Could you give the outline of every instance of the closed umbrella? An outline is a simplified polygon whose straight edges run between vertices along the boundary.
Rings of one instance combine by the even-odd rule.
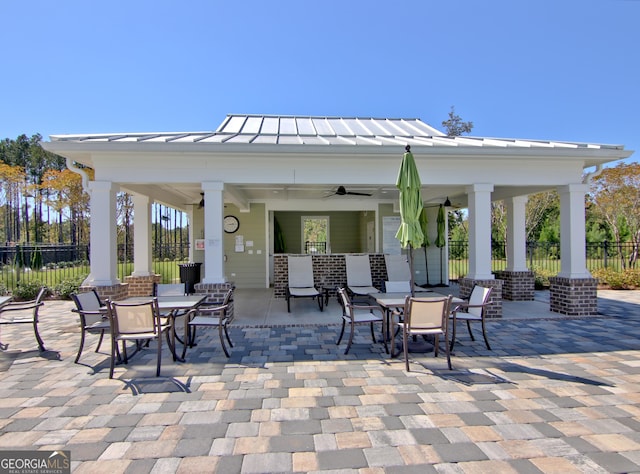
[[[439,207],[437,218],[437,235],[435,245],[440,248],[440,285],[443,285],[443,248],[446,244],[445,229],[445,211],[442,203]]]
[[[420,217],[423,210],[423,204],[421,194],[421,183],[418,171],[409,145],[406,145],[396,184],[399,191],[399,202],[401,218],[401,224],[396,234],[396,238],[400,241],[403,248],[408,248],[409,252],[410,280],[411,294],[414,295],[414,287],[415,283],[414,278],[412,249],[422,247],[424,240],[424,236],[420,222]]]
[[[428,265],[427,254],[427,248],[430,244],[428,236],[428,219],[427,215],[426,208],[423,208],[421,214],[420,219],[421,229],[423,233],[424,240],[423,243],[423,247],[425,255],[425,262],[426,280],[427,286],[430,286]]]

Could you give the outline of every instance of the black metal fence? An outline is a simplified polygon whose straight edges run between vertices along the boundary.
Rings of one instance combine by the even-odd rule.
[[[626,267],[638,268],[638,261],[629,266],[631,258],[637,250],[632,242],[610,242],[606,241],[599,243],[586,243],[586,263],[588,271],[592,271],[602,268],[609,268],[619,271]],[[527,264],[530,270],[552,276],[560,273],[560,244],[548,242],[528,242],[526,246]],[[449,241],[449,280],[457,280],[468,273],[468,258],[469,252],[468,241]],[[507,266],[506,253],[506,242],[494,242],[492,244],[492,271],[504,270]]]
[[[327,242],[315,242],[305,241],[305,254],[327,254]]]
[[[17,245],[13,246],[0,246],[0,293],[4,288],[12,293],[19,283],[36,281],[52,288],[66,280],[83,279],[89,274],[89,248],[85,245]],[[609,268],[620,271],[624,268],[638,268],[637,260],[630,266],[628,262],[633,260],[637,250],[631,242],[603,242],[586,244],[587,267],[590,272],[600,268]],[[155,246],[152,251],[153,271],[162,276],[162,282],[180,282],[180,269],[179,265],[188,261],[189,244],[182,244],[163,244]],[[560,270],[560,247],[558,243],[529,242],[526,247],[528,268],[536,272],[551,276],[556,275]],[[468,273],[468,243],[464,241],[449,241],[449,279],[455,281]],[[133,245],[119,245],[118,250],[118,276],[122,281],[133,272]],[[503,270],[507,267],[505,242],[492,242],[492,271]],[[306,248],[307,253],[326,253],[326,244],[321,242],[309,242]],[[627,264],[623,265],[623,259]]]
[[[58,285],[68,280],[77,280],[86,278],[90,271],[89,258],[90,254],[88,245],[28,245],[0,246],[0,295],[4,289],[12,293],[20,283],[37,282],[53,289]],[[163,244],[155,246],[152,251],[153,271],[162,276],[162,282],[180,282],[179,264],[188,261],[189,245],[185,244]],[[117,272],[119,277],[122,281],[133,272],[133,245],[119,245],[117,250],[118,260]]]

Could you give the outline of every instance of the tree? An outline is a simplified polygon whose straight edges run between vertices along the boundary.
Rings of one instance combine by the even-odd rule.
[[[595,211],[606,223],[614,239],[618,244],[618,249],[623,269],[634,267],[637,260],[640,248],[640,163],[621,163],[614,167],[604,169],[602,173],[593,179],[591,188],[592,192],[591,200]],[[620,244],[625,241],[632,241],[632,248],[628,255],[624,255],[622,246]]]
[[[543,229],[547,226],[554,227],[559,224],[559,197],[556,191],[545,191],[528,196],[526,207],[525,226],[526,224],[526,237],[527,241],[537,241],[542,234],[549,235],[549,233]]]
[[[451,137],[456,136],[460,136],[465,133],[470,133],[473,127],[473,122],[464,122],[455,112],[454,106],[451,106],[451,109],[448,115],[449,119],[442,122],[442,126],[446,129],[447,135]]]

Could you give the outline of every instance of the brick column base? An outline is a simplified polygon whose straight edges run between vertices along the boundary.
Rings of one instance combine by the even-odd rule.
[[[495,271],[496,278],[503,280],[503,289],[502,287],[503,298],[510,301],[530,301],[534,300],[535,288],[535,276],[533,272],[529,271],[503,271]]]
[[[561,277],[550,277],[550,311],[572,316],[587,316],[597,314],[597,279],[591,278],[585,278],[573,279]]]
[[[502,318],[502,293],[503,281],[499,279],[485,280],[477,280],[466,278],[462,278],[459,280],[460,292],[460,298],[467,299],[470,295],[472,290],[475,285],[486,287],[491,287],[492,291],[489,300],[489,304],[486,308],[485,313],[486,318]]]
[[[142,276],[129,276],[125,277],[125,282],[129,284],[128,293],[128,297],[149,296],[153,295],[153,283],[160,283],[162,277],[159,273],[154,275]]]
[[[194,286],[195,294],[207,294],[208,296],[206,302],[209,303],[221,303],[226,293],[229,289],[235,288],[235,284],[232,282],[227,282],[223,283],[196,283]],[[234,304],[231,300],[227,314],[233,318],[234,310]]]
[[[112,300],[119,300],[128,297],[128,283],[120,283],[120,284],[108,286],[81,286],[79,291],[83,292],[85,291],[89,291],[95,288],[101,300],[111,299]]]

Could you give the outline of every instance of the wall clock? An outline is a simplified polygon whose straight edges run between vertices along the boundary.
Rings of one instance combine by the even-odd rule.
[[[225,232],[228,233],[235,233],[239,228],[239,221],[237,217],[230,215],[224,217],[224,222],[223,227]]]

